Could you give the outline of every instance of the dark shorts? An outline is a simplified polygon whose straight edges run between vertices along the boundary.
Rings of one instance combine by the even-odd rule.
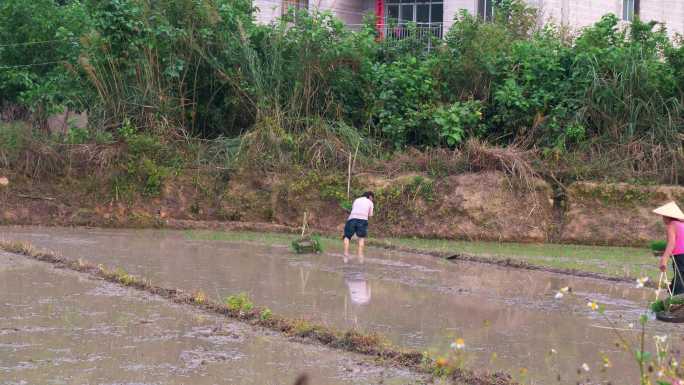
[[[368,220],[355,219],[351,219],[346,222],[344,229],[344,238],[351,239],[355,233],[359,238],[363,238],[367,237],[368,224]]]
[[[674,277],[671,283],[670,288],[674,295],[684,294],[684,254],[673,255],[673,263]]]

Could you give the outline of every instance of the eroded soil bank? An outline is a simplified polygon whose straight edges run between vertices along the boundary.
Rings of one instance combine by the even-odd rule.
[[[669,200],[684,202],[684,188],[675,186],[646,186],[579,182],[564,186],[554,186],[541,179],[531,179],[524,185],[498,171],[434,177],[419,173],[390,175],[359,174],[352,178],[351,187],[353,194],[372,188],[376,193],[376,215],[371,229],[375,237],[402,236],[453,239],[533,242],[556,242],[611,245],[644,245],[651,240],[663,238],[663,228],[658,217],[651,214],[653,208]],[[249,228],[248,222],[267,223],[277,232],[301,225],[303,213],[308,211],[309,225],[318,230],[339,233],[347,213],[343,207],[348,204],[346,176],[310,172],[294,175],[260,175],[236,174],[225,180],[205,175],[177,176],[166,181],[160,195],[155,197],[120,197],[95,178],[79,181],[69,180],[58,183],[42,183],[29,179],[13,179],[7,187],[0,187],[0,224],[49,225],[115,227],[194,227],[192,221],[221,221],[231,228]]]
[[[638,334],[628,326],[636,323],[653,293],[649,290],[637,289],[633,285],[506,268],[467,262],[452,263],[427,256],[371,249],[363,264],[353,260],[347,263],[335,252],[312,256],[295,256],[284,246],[267,246],[254,243],[199,240],[201,236],[184,232],[145,230],[97,230],[45,228],[2,228],[3,238],[29,241],[38,246],[58,251],[71,258],[82,258],[113,267],[122,267],[131,273],[151,279],[155,284],[192,291],[200,289],[215,298],[246,291],[256,303],[268,306],[278,313],[308,319],[343,329],[352,327],[381,333],[398,345],[438,353],[446,351],[457,336],[466,339],[469,366],[506,371],[534,383],[556,383],[559,375],[562,383],[586,382],[588,375],[593,382],[631,383],[638,376],[632,355],[615,347],[615,337],[604,319],[585,306],[590,299],[606,304],[606,313],[630,339]],[[648,342],[654,334],[669,334],[673,343],[682,343],[682,331],[675,326],[651,322],[649,326]],[[554,299],[555,292],[567,285],[574,291],[561,300]],[[611,367],[602,371],[603,355],[610,357]],[[595,369],[590,372],[577,371],[584,363]]]
[[[181,305],[176,305],[162,299],[76,273],[60,269],[16,255],[0,253],[0,300],[3,304],[3,311],[0,315],[0,376],[3,384],[120,384],[125,383],[148,384],[211,384],[220,383],[243,384],[292,384],[299,375],[307,373],[311,382],[317,384],[406,384],[421,383],[426,379],[406,371],[377,366],[367,357],[328,349],[321,346],[292,342],[279,335]]]

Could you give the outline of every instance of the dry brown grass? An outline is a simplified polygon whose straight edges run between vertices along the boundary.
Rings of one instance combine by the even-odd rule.
[[[535,180],[539,180],[540,176],[535,170],[532,161],[537,155],[535,150],[523,150],[514,145],[506,147],[491,146],[477,139],[471,139],[466,142],[463,151],[463,155],[466,160],[472,172],[494,171],[495,170],[502,171],[509,179],[511,187],[523,187],[528,190],[533,191],[536,187]]]

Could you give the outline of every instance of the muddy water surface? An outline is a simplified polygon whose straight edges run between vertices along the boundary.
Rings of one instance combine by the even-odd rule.
[[[194,307],[175,305],[161,299],[72,272],[55,269],[50,265],[32,261],[24,257],[0,253],[0,384],[275,384],[290,385],[301,372],[308,372],[313,384],[399,384],[414,383],[421,379],[407,372],[375,366],[365,357],[289,341],[280,336],[254,329],[247,325],[228,321],[224,318],[198,312]]]
[[[356,327],[366,331],[378,331],[399,345],[436,352],[444,352],[454,338],[464,337],[469,364],[473,367],[501,369],[529,382],[542,384],[557,383],[597,382],[611,379],[613,383],[634,383],[638,375],[631,356],[615,347],[616,339],[607,322],[585,305],[591,300],[606,304],[606,314],[631,339],[637,335],[628,325],[635,324],[652,295],[652,290],[637,289],[632,285],[539,272],[503,268],[467,262],[453,263],[426,256],[370,249],[363,264],[356,260],[345,263],[340,255],[333,253],[311,256],[295,256],[284,246],[266,246],[255,243],[193,240],[183,232],[156,231],[19,228],[0,229],[4,238],[29,241],[38,246],[58,251],[71,258],[82,258],[113,267],[122,267],[131,273],[150,278],[155,284],[192,290],[201,289],[214,298],[245,291],[258,304],[269,306],[277,313],[310,319],[342,328]],[[649,341],[653,334],[668,334],[673,345],[681,345],[684,333],[679,326],[652,322],[649,326]],[[560,300],[553,298],[559,288],[570,286],[574,291]],[[610,358],[610,368],[604,368],[603,356]],[[588,363],[590,371],[579,370],[583,363]]]

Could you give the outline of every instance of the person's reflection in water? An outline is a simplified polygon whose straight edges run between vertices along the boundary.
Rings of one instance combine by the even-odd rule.
[[[358,323],[358,318],[356,312],[359,308],[368,305],[371,300],[371,288],[363,272],[349,272],[344,275],[345,282],[349,292],[349,297],[351,300],[351,311],[348,312],[347,302],[345,299],[345,314],[350,313],[351,318],[356,326]]]

